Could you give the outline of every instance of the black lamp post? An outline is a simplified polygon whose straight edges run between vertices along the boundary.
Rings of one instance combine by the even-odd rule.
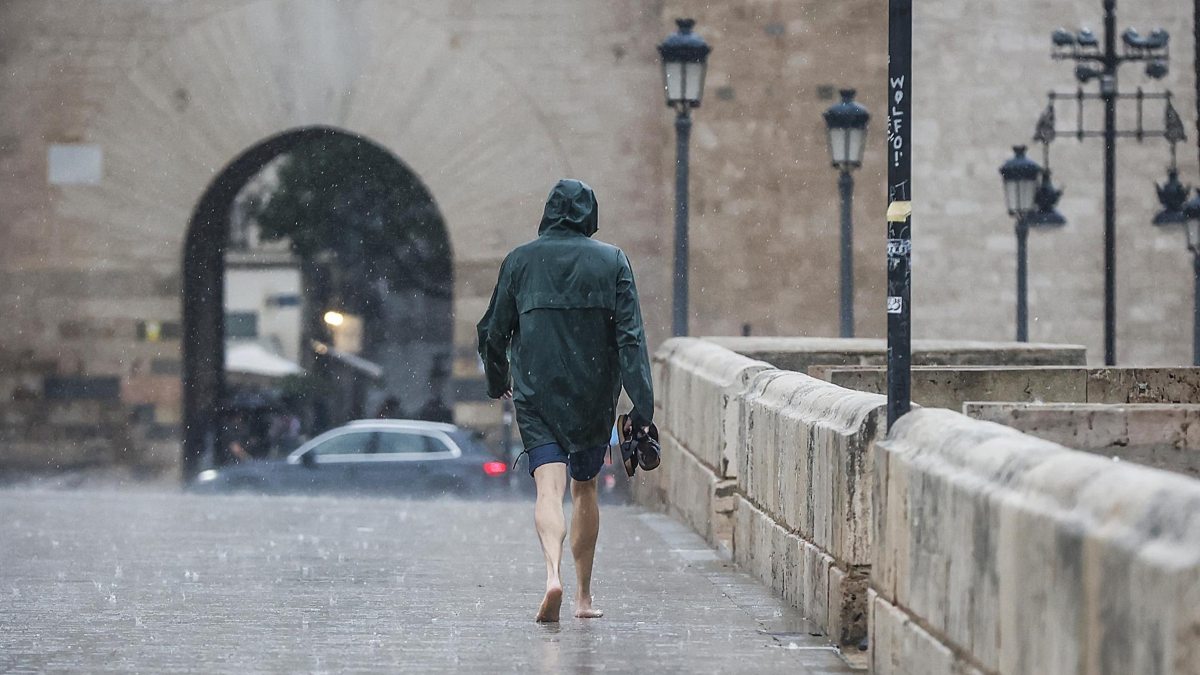
[[[854,100],[856,91],[852,89],[843,89],[839,92],[843,100],[824,111],[832,166],[840,171],[838,184],[841,201],[840,280],[840,337],[854,337],[853,286],[853,245],[852,214],[853,184],[852,171],[861,166],[869,117],[868,111]]]
[[[1016,311],[1017,331],[1017,340],[1023,342],[1028,341],[1027,320],[1027,239],[1029,228],[1028,218],[1034,213],[1040,177],[1043,173],[1041,167],[1026,156],[1026,146],[1019,145],[1013,147],[1014,155],[1001,166],[1000,171],[1004,187],[1006,206],[1009,214],[1016,218],[1017,254],[1017,307]]]
[[[711,49],[700,36],[692,32],[695,22],[692,18],[676,19],[678,30],[666,38],[658,47],[663,69],[663,84],[667,106],[676,110],[675,125],[677,136],[676,181],[675,258],[673,281],[673,336],[685,336],[688,332],[688,144],[691,127],[691,109],[700,106],[704,85],[707,57]]]
[[[889,16],[888,24],[887,163],[888,205],[886,213],[887,244],[887,423],[889,428],[911,408],[911,263],[913,190],[911,168],[913,115],[912,96],[912,0],[888,0]]]

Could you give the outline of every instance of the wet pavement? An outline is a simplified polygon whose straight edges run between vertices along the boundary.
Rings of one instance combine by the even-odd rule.
[[[851,672],[822,638],[809,636],[807,624],[751,578],[735,571],[699,538],[675,520],[630,506],[604,506],[593,591],[606,617],[594,621],[570,618],[574,576],[569,560],[564,566],[567,600],[561,625],[539,625],[531,621],[541,596],[543,569],[529,503],[238,496],[208,497],[161,491],[61,491],[0,488],[0,672],[86,671],[195,672],[780,672],[818,674]]]

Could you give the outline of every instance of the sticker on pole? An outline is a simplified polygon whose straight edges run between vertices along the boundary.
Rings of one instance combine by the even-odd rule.
[[[888,239],[887,254],[888,258],[903,257],[908,257],[911,253],[911,240],[905,239]]]
[[[900,314],[903,310],[903,298],[898,296],[887,296],[887,314]]]

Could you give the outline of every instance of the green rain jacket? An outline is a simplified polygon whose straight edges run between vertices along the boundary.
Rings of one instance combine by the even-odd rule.
[[[653,412],[653,393],[644,328],[633,273],[627,257],[619,248],[589,238],[598,230],[598,207],[592,188],[577,180],[560,180],[549,195],[536,239],[513,250],[503,261],[489,307],[477,326],[479,353],[484,365],[489,397],[500,398],[511,385],[519,430],[526,450],[555,441],[569,453],[608,444],[622,385],[634,404],[634,424],[650,424]]]

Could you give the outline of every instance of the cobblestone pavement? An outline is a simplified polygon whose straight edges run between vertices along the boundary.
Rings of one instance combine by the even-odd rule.
[[[316,498],[208,497],[168,492],[4,490],[0,499],[0,671],[281,672],[739,672],[843,673],[849,670],[821,638],[810,637],[805,623],[761,586],[731,568],[700,539],[674,520],[629,506],[604,507],[594,592],[605,618],[588,621],[570,618],[574,571],[567,562],[564,622],[554,627],[531,621],[540,597],[543,570],[529,503]]]

